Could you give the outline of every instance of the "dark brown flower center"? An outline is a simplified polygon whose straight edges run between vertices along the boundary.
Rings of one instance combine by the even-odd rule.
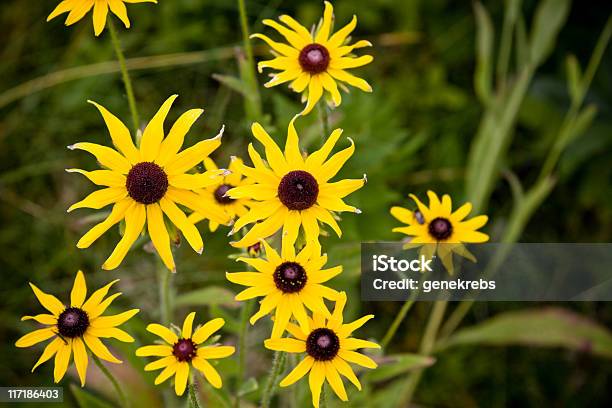
[[[326,71],[330,62],[330,56],[328,50],[322,45],[314,43],[308,45],[302,49],[299,55],[299,62],[303,70],[311,74],[317,74]]]
[[[453,229],[452,225],[448,219],[439,217],[431,221],[429,225],[429,232],[432,237],[439,241],[442,241],[447,239],[451,236]]]
[[[300,170],[296,170],[288,173],[283,177],[278,187],[278,195],[281,202],[290,210],[304,210],[309,208],[316,203],[319,191],[319,186],[315,178],[308,172]]]
[[[188,362],[192,360],[196,356],[197,346],[189,337],[189,339],[181,338],[173,346],[173,355],[181,362]]]
[[[126,180],[126,186],[129,196],[136,201],[143,204],[152,204],[158,202],[165,194],[168,188],[168,177],[161,167],[154,163],[150,162],[142,162],[133,166],[128,173]]]
[[[60,335],[67,338],[81,337],[90,325],[89,318],[85,311],[79,308],[73,307],[66,308],[59,316],[57,323],[57,328]]]
[[[304,268],[300,264],[293,262],[284,262],[276,268],[273,276],[276,287],[284,293],[292,293],[299,292],[305,285],[307,281],[307,276]]]
[[[338,336],[332,330],[325,328],[318,328],[311,332],[307,338],[306,343],[306,352],[317,361],[328,361],[333,359],[337,354],[340,348],[340,342]]]
[[[226,184],[222,184],[215,190],[214,195],[215,199],[219,204],[223,205],[227,205],[232,203],[236,201],[225,194],[231,189],[235,187],[234,186]]]

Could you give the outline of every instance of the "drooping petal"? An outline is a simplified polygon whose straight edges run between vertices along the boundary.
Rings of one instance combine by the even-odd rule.
[[[63,339],[57,337],[47,345],[44,350],[39,359],[34,366],[31,371],[33,372],[38,366],[49,360],[56,354],[59,349],[64,343]]]
[[[88,362],[88,358],[86,349],[82,339],[79,337],[77,337],[72,340],[72,349],[74,357],[74,360],[78,375],[80,379],[82,388],[85,384]]]
[[[329,67],[327,71],[332,77],[340,81],[344,82],[361,90],[367,92],[372,92],[372,87],[368,82],[361,78],[355,76],[342,69],[336,69]]]
[[[123,1],[119,0],[107,0],[109,5],[110,10],[121,20],[126,28],[130,28],[130,22],[127,13],[127,9]]]
[[[170,200],[164,197],[160,201],[159,203],[163,212],[167,215],[171,222],[181,231],[192,248],[198,253],[202,253],[203,249],[203,242],[199,232],[192,222],[190,222],[184,212]]]
[[[65,26],[70,26],[83,18],[87,12],[93,8],[95,0],[82,0],[75,5],[70,12],[65,22]]]
[[[331,362],[338,372],[345,377],[352,383],[356,386],[358,390],[361,390],[362,388],[361,384],[354,372],[350,366],[346,361],[341,358],[334,358]]]
[[[157,252],[165,265],[170,271],[176,271],[175,265],[170,245],[170,238],[164,222],[163,215],[160,205],[157,203],[146,206],[147,214],[147,224],[149,235]]]
[[[201,372],[203,373],[206,379],[213,387],[218,389],[222,387],[222,380],[219,374],[213,366],[207,361],[203,358],[196,356],[192,361],[193,366]]]
[[[373,369],[377,367],[377,364],[369,357],[354,351],[342,350],[342,349],[338,351],[338,356],[347,361],[353,363],[357,364],[363,367]]]
[[[301,115],[306,115],[312,111],[322,96],[323,94],[323,86],[321,78],[321,75],[313,75],[310,80],[308,88],[308,94],[307,105],[301,113]]]
[[[146,219],[146,214],[145,205],[138,204],[129,208],[125,215],[126,225],[124,235],[117,245],[114,250],[101,267],[106,270],[112,270],[119,266],[127,254],[132,245],[141,233],[144,227]]]
[[[331,94],[333,103],[336,107],[340,105],[342,100],[342,97],[340,93],[336,81],[327,73],[325,72],[320,75],[322,86],[326,90]]]
[[[88,348],[99,358],[113,363],[120,364],[122,360],[119,360],[111,354],[107,347],[101,342],[99,338],[91,335],[86,332],[83,337],[83,339]]]
[[[162,383],[175,374],[177,369],[179,365],[178,362],[177,363],[166,366],[156,378],[154,382],[155,385],[158,385]]]
[[[330,385],[335,394],[343,401],[348,401],[348,397],[343,383],[341,378],[331,361],[325,361],[325,373],[327,381]]]
[[[94,30],[95,36],[99,36],[103,30],[106,24],[106,20],[108,12],[108,3],[105,1],[95,1],[93,12],[93,18]]]
[[[325,366],[323,362],[316,361],[313,365],[310,371],[309,380],[309,386],[311,391],[312,397],[312,401],[314,408],[319,408],[319,404],[321,391],[323,384],[325,380]]]
[[[113,226],[119,222],[124,218],[127,211],[131,205],[138,205],[129,197],[115,203],[109,216],[103,221],[97,224],[93,227],[85,234],[81,238],[77,243],[77,248],[87,248],[101,236]]]
[[[55,355],[54,368],[54,382],[59,383],[65,374],[66,371],[69,364],[72,349],[71,340],[66,343],[62,342],[58,350]]]
[[[186,388],[190,370],[188,362],[179,362],[177,368],[175,376],[175,385],[174,387],[176,395],[181,396],[184,392]]]
[[[77,2],[77,0],[62,0],[57,6],[49,15],[46,20],[47,22],[56,17],[59,15],[69,12],[72,8],[74,8]]]
[[[312,367],[314,363],[314,358],[310,356],[306,356],[300,363],[296,365],[296,366],[279,384],[282,388],[293,384],[300,379],[309,372]]]

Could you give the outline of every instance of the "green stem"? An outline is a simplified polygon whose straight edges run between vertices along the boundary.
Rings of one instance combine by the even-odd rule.
[[[278,378],[282,370],[282,366],[286,357],[286,353],[279,351],[275,351],[273,359],[272,366],[269,377],[263,392],[260,404],[261,408],[269,408],[270,404]]]
[[[112,19],[108,19],[108,25],[111,36],[112,43],[118,60],[127,96],[133,124],[134,131],[137,132],[140,125],[140,121],[130,76],[126,64],[125,59],[117,33]]]
[[[321,98],[318,104],[318,108],[320,113],[320,118],[322,125],[322,132],[323,130],[322,141],[324,142],[330,134],[330,121],[328,109],[327,105],[324,99],[325,98]]]
[[[108,369],[100,360],[96,355],[92,353],[91,355],[94,362],[112,384],[119,399],[120,406],[127,408],[129,406],[127,401],[126,396],[121,387],[119,383],[113,375]]]
[[[193,377],[191,377],[189,383],[188,388],[189,386],[189,392],[188,396],[189,400],[189,407],[192,408],[200,408],[201,406],[199,403],[196,391],[196,388],[195,383]]]
[[[445,300],[435,302],[431,312],[419,350],[419,354],[425,356],[429,356],[433,350],[438,332],[448,303],[449,302]],[[414,372],[409,376],[403,391],[402,399],[399,406],[409,406],[422,375],[423,370],[421,369]]]
[[[398,329],[401,323],[414,303],[414,299],[410,299],[406,300],[399,312],[396,316],[392,323],[387,330],[380,344],[382,349],[385,350],[394,336]]]
[[[249,114],[256,120],[260,120],[262,115],[261,97],[260,97],[256,75],[256,69],[253,49],[250,40],[250,34],[245,3],[245,0],[238,0],[238,5],[240,17],[240,22],[243,39],[243,46],[245,51],[247,62],[246,72],[240,71],[246,78],[242,77],[248,87],[248,95],[246,98],[246,102],[247,114]]]
[[[250,315],[253,304],[253,300],[251,299],[243,303],[241,311],[241,319],[238,342],[239,362],[237,378],[237,388],[234,406],[236,408],[240,407],[240,398],[238,390],[244,381],[247,349],[246,346],[246,340]]]
[[[171,277],[171,273],[167,270],[163,264],[161,264],[158,273],[159,287],[160,309],[160,319],[162,324],[167,325],[171,323],[172,317],[171,292]]]

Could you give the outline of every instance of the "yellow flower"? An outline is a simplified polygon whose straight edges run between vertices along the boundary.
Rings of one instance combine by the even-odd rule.
[[[471,202],[466,203],[454,212],[452,210],[452,202],[449,195],[443,195],[441,202],[434,192],[428,190],[429,207],[425,206],[415,195],[410,195],[417,205],[418,209],[414,212],[402,207],[391,207],[391,215],[408,226],[393,228],[393,232],[399,232],[413,237],[404,248],[412,248],[422,246],[420,253],[430,259],[436,251],[449,274],[454,275],[454,267],[452,259],[453,252],[476,263],[474,255],[465,247],[464,243],[481,243],[489,240],[489,236],[477,230],[485,225],[488,219],[486,215],[477,216],[465,221],[472,208]]]
[[[190,312],[184,320],[180,337],[168,328],[159,324],[148,324],[147,330],[161,338],[166,344],[145,346],[138,348],[135,355],[143,357],[154,356],[161,358],[145,366],[146,371],[163,369],[155,380],[155,385],[158,385],[175,375],[175,393],[180,396],[184,393],[190,373],[190,363],[196,369],[202,372],[207,381],[215,388],[221,388],[222,384],[221,377],[208,360],[228,357],[233,354],[236,349],[232,346],[219,346],[215,345],[201,346],[210,336],[221,328],[226,323],[223,319],[217,318],[210,321],[192,331],[195,312]]]
[[[126,7],[124,3],[141,3],[146,2],[157,3],[157,0],[62,0],[46,19],[48,21],[64,13],[69,13],[65,22],[65,26],[69,26],[80,20],[93,8],[93,22],[95,35],[97,36],[103,31],[109,9],[113,13],[122,21],[126,28],[130,28],[130,22],[128,18]]]
[[[270,87],[291,81],[290,88],[299,93],[303,93],[303,99],[308,100],[302,115],[310,112],[322,96],[324,91],[328,92],[335,106],[339,106],[341,102],[341,96],[338,85],[348,92],[345,83],[370,93],[373,89],[366,81],[347,72],[346,69],[359,67],[370,63],[374,58],[368,54],[357,58],[351,53],[355,49],[371,46],[370,42],[363,40],[350,45],[347,39],[356,26],[357,18],[353,16],[352,21],[331,36],[332,23],[334,18],[332,5],[326,1],[322,22],[314,34],[288,15],[283,15],[279,19],[285,26],[269,19],[263,20],[263,24],[274,28],[287,40],[288,44],[276,42],[261,34],[254,34],[250,37],[264,40],[273,50],[277,57],[271,60],[260,62],[257,67],[261,73],[264,67],[279,70],[265,86]]]
[[[251,201],[249,197],[245,197],[238,199],[233,199],[225,195],[231,188],[249,184],[248,180],[243,178],[240,171],[242,160],[238,158],[232,158],[229,167],[228,172],[221,177],[217,178],[216,182],[197,192],[200,200],[208,207],[216,207],[218,211],[226,214],[228,219],[232,220],[237,216],[241,216],[247,213]],[[206,170],[211,171],[219,170],[212,159],[206,157],[203,162]],[[194,213],[189,216],[189,220],[195,224],[207,218],[199,213]],[[218,228],[219,223],[213,220],[209,220],[209,228],[212,233]]]
[[[322,385],[326,379],[333,390],[342,401],[347,401],[348,397],[340,375],[344,376],[361,391],[361,384],[348,363],[353,363],[366,368],[376,368],[377,364],[370,358],[355,351],[362,348],[381,348],[377,343],[350,337],[353,332],[375,316],[368,315],[347,324],[343,324],[343,311],[346,301],[346,294],[341,292],[332,315],[329,319],[318,313],[313,313],[313,318],[309,319],[310,329],[306,331],[295,325],[289,324],[287,328],[294,338],[285,338],[269,339],[265,341],[265,347],[272,350],[282,351],[292,353],[306,353],[306,357],[279,383],[282,388],[291,385],[310,372],[309,377],[309,385],[311,390],[313,407],[318,408]]]
[[[318,220],[328,225],[340,236],[341,231],[332,213],[346,211],[361,213],[358,209],[345,203],[342,198],[364,186],[365,178],[354,180],[347,179],[335,182],[329,182],[338,172],[354,152],[354,142],[349,138],[350,146],[328,158],[332,150],[342,133],[342,129],[334,130],[321,149],[304,158],[298,146],[299,140],[294,125],[295,117],[289,125],[284,154],[259,123],[254,123],[252,127],[253,135],[264,145],[267,161],[266,165],[251,143],[248,149],[254,168],[241,165],[241,171],[255,184],[234,188],[228,191],[229,196],[235,199],[249,197],[254,200],[248,212],[237,220],[233,227],[233,232],[237,231],[248,224],[259,222],[240,240],[231,244],[237,247],[247,247],[283,228],[283,240],[288,240],[288,246],[296,241],[300,227],[304,229],[306,242],[317,241],[320,233]]]
[[[232,282],[249,287],[238,294],[235,299],[240,301],[262,296],[259,311],[251,317],[250,321],[253,325],[259,318],[276,310],[271,338],[280,337],[284,332],[292,316],[298,321],[303,330],[308,331],[308,318],[304,306],[313,312],[317,312],[329,318],[330,314],[324,302],[323,298],[335,300],[340,293],[321,284],[342,273],[342,266],[338,266],[327,269],[321,269],[327,261],[327,255],[320,255],[320,246],[313,243],[308,244],[296,255],[294,245],[283,244],[281,257],[269,244],[262,240],[265,249],[267,260],[259,258],[238,258],[238,260],[252,266],[257,272],[226,273],[227,279]]]
[[[92,154],[105,169],[90,172],[78,169],[70,169],[66,171],[81,173],[94,183],[105,187],[92,193],[83,200],[71,206],[68,212],[78,208],[100,209],[113,203],[112,211],[106,219],[89,230],[77,243],[77,248],[87,248],[111,227],[125,218],[125,233],[102,267],[108,270],[115,269],[123,260],[131,246],[140,235],[146,223],[153,244],[167,268],[175,271],[169,236],[164,221],[164,215],[181,231],[192,248],[200,254],[203,249],[202,238],[194,225],[176,204],[182,205],[221,223],[228,222],[226,213],[218,211],[216,207],[206,206],[193,191],[215,183],[222,171],[216,170],[198,174],[186,173],[220,145],[223,130],[214,138],[201,141],[191,147],[180,152],[186,133],[203,111],[199,109],[192,109],[181,115],[164,138],[164,121],[177,94],[167,99],[145,128],[138,150],[133,143],[128,128],[105,108],[91,101],[99,110],[105,121],[116,150],[93,143],[76,143],[68,148],[84,150]]]
[[[85,383],[88,363],[87,348],[99,358],[114,363],[122,363],[108,349],[99,338],[114,338],[123,342],[133,342],[134,340],[130,335],[117,327],[133,317],[140,310],[134,309],[116,315],[102,316],[113,300],[117,298],[121,293],[116,293],[104,299],[112,285],[119,280],[113,281],[95,292],[86,300],[87,291],[85,279],[82,272],[78,270],[71,293],[69,306],[66,306],[54,296],[43,292],[31,282],[30,285],[40,304],[51,313],[32,316],[23,316],[21,320],[34,320],[46,327],[26,334],[16,342],[16,346],[21,348],[28,347],[51,338],[54,338],[45,348],[37,363],[33,367],[32,372],[40,365],[55,356],[54,380],[57,384],[63,377],[70,362],[71,355],[74,354],[74,362],[83,387]]]
[[[402,207],[391,207],[391,215],[408,226],[394,228],[393,232],[399,232],[414,237],[410,242],[414,244],[457,243],[480,243],[488,241],[489,236],[477,230],[485,225],[488,219],[487,215],[480,215],[465,221],[472,208],[471,203],[466,203],[454,212],[452,210],[452,202],[450,196],[445,194],[440,201],[437,195],[432,191],[428,191],[429,207],[425,206],[414,194],[409,195],[417,203],[418,210],[414,212]]]

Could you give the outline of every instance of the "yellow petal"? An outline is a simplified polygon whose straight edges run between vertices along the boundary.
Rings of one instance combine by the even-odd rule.
[[[297,117],[297,115],[289,122],[288,133],[287,138],[285,146],[285,156],[287,161],[297,168],[304,167],[304,162],[303,157],[300,151],[299,144],[299,138],[297,133],[295,127],[294,123]]]
[[[133,165],[141,161],[139,152],[132,140],[129,129],[125,125],[123,122],[105,108],[93,101],[89,100],[88,102],[94,105],[99,110],[108,129],[114,145],[125,157]]]
[[[271,350],[281,351],[293,353],[301,353],[306,351],[306,343],[301,340],[289,338],[273,338],[267,339],[264,342],[265,347]]]
[[[283,334],[292,314],[290,306],[288,297],[283,296],[279,304],[276,308],[274,323],[271,335],[271,339],[280,338]]]
[[[192,222],[190,222],[182,210],[169,199],[164,197],[160,201],[159,203],[163,212],[167,215],[170,220],[182,233],[192,248],[198,253],[202,253],[203,249],[203,242],[200,234]]]
[[[226,273],[226,278],[231,282],[242,285],[249,286],[256,286],[260,284],[262,279],[267,276],[259,272],[239,272],[235,273]]]
[[[68,208],[67,212],[70,212],[76,209],[83,208],[100,209],[110,204],[119,202],[128,196],[125,186],[121,187],[110,187],[95,191],[90,194],[84,199],[74,204]]]
[[[85,300],[87,292],[86,284],[84,276],[82,271],[78,271],[74,281],[73,287],[71,293],[71,306],[80,308]]]
[[[91,326],[102,329],[110,328],[118,326],[124,323],[130,319],[139,312],[139,309],[133,309],[114,315],[106,316],[102,316],[97,318],[91,322]]]
[[[353,363],[357,364],[363,367],[373,369],[377,367],[377,364],[370,358],[354,351],[342,350],[342,349],[338,351],[338,356],[347,361]]]
[[[343,44],[346,39],[351,33],[355,28],[357,24],[357,17],[353,14],[352,20],[345,26],[332,35],[327,42],[327,48],[333,49],[338,47]]]
[[[70,12],[65,22],[66,26],[72,25],[84,17],[87,12],[94,6],[94,0],[85,0],[78,2],[75,6]]]
[[[23,316],[20,321],[33,320],[34,320],[39,323],[47,325],[55,325],[57,322],[57,317],[51,314],[37,314],[39,315],[31,316]]]
[[[182,174],[194,167],[203,160],[203,158],[208,156],[216,149],[220,146],[222,136],[224,131],[224,127],[222,127],[219,133],[214,138],[201,141],[189,148],[182,151],[169,160],[165,167],[167,174],[170,175]]]
[[[333,69],[347,69],[359,67],[369,64],[373,61],[373,57],[370,55],[365,55],[358,57],[349,57],[334,59],[330,62],[330,67]]]
[[[155,162],[163,167],[168,163],[168,161],[175,157],[184,143],[184,139],[187,133],[195,122],[201,115],[204,112],[203,109],[191,109],[181,115],[172,126],[166,138],[162,142],[159,154]]]
[[[101,342],[99,338],[91,335],[86,332],[83,337],[83,339],[88,348],[98,357],[103,360],[118,364],[122,362],[119,360],[111,354],[107,347]]]
[[[82,388],[85,384],[88,362],[88,358],[85,346],[81,338],[77,337],[72,340],[72,349],[74,356],[74,360],[75,364],[81,383]]]
[[[136,204],[128,209],[125,216],[126,224],[124,235],[117,245],[114,250],[101,267],[106,270],[112,270],[119,266],[127,254],[132,245],[142,232],[146,219],[146,215],[145,206],[141,204]]]
[[[312,173],[316,172],[323,164],[328,157],[337,142],[343,131],[342,129],[335,129],[327,139],[321,148],[313,153],[307,157],[306,162],[306,170]]]
[[[114,338],[120,341],[125,342],[135,342],[134,338],[124,331],[116,327],[104,328],[99,328],[90,326],[88,332],[92,335],[96,337],[103,338]]]
[[[167,345],[150,345],[141,347],[136,350],[136,356],[142,357],[155,356],[172,356],[172,347]]]
[[[105,1],[95,1],[93,13],[94,32],[97,37],[103,30],[106,23],[106,19],[108,12],[108,3]]]
[[[456,210],[453,214],[452,212],[451,218],[456,222],[460,222],[461,221],[471,212],[472,208],[472,204],[469,202],[467,202]]]
[[[196,312],[192,312],[187,315],[187,316],[184,321],[181,334],[182,338],[191,338],[192,334],[193,322]]]
[[[361,179],[346,179],[331,183],[326,183],[320,186],[320,193],[327,195],[335,195],[341,198],[343,198],[350,194],[359,189],[364,185],[366,181],[365,177]]]
[[[173,103],[178,96],[176,94],[169,97],[162,105],[158,111],[150,121],[146,127],[143,133],[140,145],[141,156],[143,161],[152,162],[158,157],[161,143],[164,137],[164,132],[163,125],[169,111]]]
[[[200,344],[207,340],[210,336],[224,326],[225,322],[223,318],[217,318],[212,320],[211,320],[206,323],[202,326],[196,329],[191,338],[194,343]]]
[[[290,169],[279,147],[265,130],[259,123],[255,122],[251,127],[252,133],[257,140],[264,145],[266,156],[270,166],[279,177],[283,177]]]
[[[79,169],[65,169],[69,173],[80,173],[86,177],[95,184],[97,185],[113,187],[125,187],[126,183],[126,177],[120,173],[110,170],[103,170],[87,171]]]
[[[186,362],[180,362],[178,364],[175,376],[175,387],[174,387],[176,395],[181,396],[184,392],[186,388],[189,375],[189,364]]]
[[[405,208],[397,206],[393,206],[390,211],[391,215],[401,222],[402,222],[409,225],[414,223],[415,221],[414,215],[413,212]]]
[[[322,386],[325,380],[325,366],[323,362],[315,361],[310,371],[309,380],[309,386],[311,391],[312,397],[312,401],[314,408],[319,408],[319,403],[321,391]]]
[[[177,369],[179,365],[178,363],[174,363],[176,364],[171,364],[165,367],[160,374],[156,377],[155,382],[154,380],[155,385],[158,385],[162,383],[175,374]]]
[[[282,247],[285,248],[294,245],[297,239],[302,220],[301,216],[300,211],[288,211],[288,213],[283,226]]]
[[[294,31],[289,29],[273,20],[269,19],[263,19],[262,23],[277,30],[291,45],[293,47],[297,49],[301,49],[308,45],[310,38],[301,36]]]
[[[285,387],[293,384],[307,374],[310,369],[311,369],[313,365],[315,360],[310,356],[306,356],[301,362],[297,364],[295,368],[278,384],[282,387]]]
[[[37,287],[34,284],[30,283],[30,287],[31,287],[36,297],[42,306],[54,315],[57,316],[64,311],[65,307],[55,296],[46,293],[42,291]]]
[[[301,115],[306,115],[311,112],[316,105],[320,99],[323,93],[323,87],[320,75],[313,75],[310,80],[308,90],[308,96],[307,105],[301,113]]]
[[[346,324],[343,325],[339,332],[343,337],[347,337],[348,335],[362,326],[368,321],[374,317],[374,315],[366,315],[350,323]]]
[[[288,213],[287,207],[281,206],[279,210],[278,210],[267,219],[254,225],[242,239],[236,242],[231,242],[231,245],[238,248],[247,247],[261,241],[261,240],[271,236],[281,228]]]
[[[109,283],[103,287],[94,292],[84,304],[83,303],[82,309],[88,313],[88,314],[92,314],[93,310],[98,307],[108,292],[112,285],[119,281],[118,279]]]
[[[159,324],[154,323],[148,325],[146,329],[150,332],[157,335],[169,344],[174,344],[178,341],[178,337],[173,331],[168,328],[164,326]]]
[[[234,354],[235,350],[234,346],[214,346],[210,347],[204,347],[197,350],[197,355],[205,359],[215,359],[224,358]]]
[[[360,390],[362,389],[361,383],[356,376],[353,371],[349,364],[341,358],[335,358],[331,360],[331,362],[338,372],[344,376]]]
[[[59,3],[55,9],[51,12],[47,18],[47,22],[56,17],[59,15],[63,14],[68,12],[75,6],[76,2],[75,0],[63,0],[63,1]]]
[[[282,298],[282,292],[277,291],[263,298],[260,303],[260,307],[258,311],[253,315],[251,317],[249,321],[252,325],[256,323],[260,318],[268,314],[275,308],[276,308]]]
[[[40,365],[52,358],[56,354],[59,349],[64,343],[64,341],[58,337],[57,337],[47,345],[44,350],[39,359],[32,369],[32,373]]]
[[[173,187],[169,187],[166,193],[166,197],[170,200],[182,205],[204,216],[208,219],[218,222],[221,224],[229,224],[229,215],[219,206],[210,205],[202,201],[198,195],[192,191]]]
[[[325,361],[325,370],[326,378],[332,389],[339,398],[343,401],[348,401],[348,397],[344,386],[341,378],[331,361]]]
[[[250,38],[257,38],[262,40],[268,44],[273,50],[285,56],[297,58],[299,55],[299,50],[292,47],[286,44],[285,44],[271,40],[270,38],[262,34],[257,33],[251,35]]]
[[[130,28],[130,22],[127,14],[127,10],[124,3],[120,0],[107,0],[110,9],[123,23],[126,28]]]
[[[342,237],[342,232],[337,222],[330,212],[326,209],[318,205],[316,205],[307,210],[308,212],[312,212],[317,219],[331,227],[337,235],[338,237]],[[350,208],[354,211],[354,206]]]
[[[189,190],[194,190],[220,184],[223,179],[224,170],[214,170],[210,171],[207,171],[203,173],[193,174],[182,174],[172,175],[168,177],[169,184],[177,188]]]
[[[333,19],[333,7],[330,2],[326,1],[324,3],[325,5],[323,18],[321,26],[317,33],[315,37],[315,42],[317,43],[324,44],[328,40],[330,32]]]
[[[167,367],[168,366],[177,361],[175,355],[170,355],[172,356],[167,356],[150,363],[145,366],[144,369],[146,371],[152,371]]]
[[[280,15],[279,20],[288,26],[298,34],[302,37],[311,39],[308,42],[312,42],[311,34],[308,30],[289,15]]]
[[[221,378],[219,374],[216,370],[209,362],[202,358],[197,355],[192,361],[193,366],[201,372],[203,373],[207,381],[214,387],[218,389],[222,387],[222,382]]]
[[[356,350],[364,348],[370,348],[381,349],[380,345],[371,341],[364,340],[355,338],[347,338],[341,340],[341,348],[348,350]]]
[[[87,248],[108,230],[123,219],[127,211],[132,204],[136,205],[131,198],[128,197],[115,203],[111,212],[105,220],[97,224],[81,237],[77,244],[77,248]]]
[[[322,86],[326,90],[331,94],[335,107],[340,106],[342,98],[337,85],[335,81],[328,73],[325,72],[320,75]]]
[[[326,182],[337,174],[339,170],[343,167],[347,160],[353,155],[355,148],[353,140],[349,137],[350,146],[333,155],[330,159],[325,162],[320,169],[316,174],[318,182]]]
[[[298,93],[302,93],[307,87],[309,84],[311,78],[311,74],[306,72],[302,72],[295,80],[293,80],[289,87]]]
[[[338,197],[320,194],[317,199],[319,206],[327,210],[332,211],[339,212],[343,212],[347,211],[359,214],[361,211],[355,207],[347,204],[340,198]]]
[[[332,77],[340,81],[344,82],[361,90],[367,92],[372,92],[372,88],[370,84],[363,79],[355,76],[341,69],[335,69],[330,67],[326,70]]]
[[[19,338],[15,344],[16,347],[23,348],[29,347],[33,345],[46,340],[56,335],[54,328],[50,327],[47,328],[39,329],[29,333]]]
[[[155,248],[166,267],[171,271],[176,271],[175,265],[170,245],[170,239],[164,222],[162,210],[158,203],[154,203],[154,204],[146,206],[147,214],[147,224],[149,235]]]
[[[72,347],[69,340],[68,344],[62,343],[59,348],[55,355],[54,368],[54,382],[59,383],[63,377],[67,369],[70,359]]]

